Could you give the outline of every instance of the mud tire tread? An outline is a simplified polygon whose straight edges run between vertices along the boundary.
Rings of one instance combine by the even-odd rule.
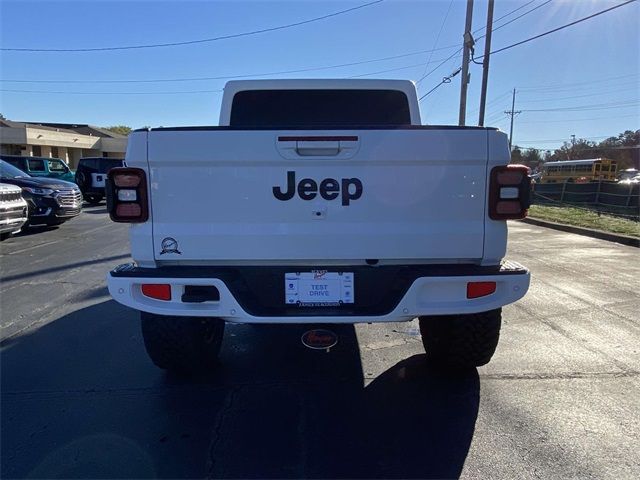
[[[141,326],[145,347],[149,356],[155,365],[166,370],[182,373],[192,373],[205,371],[216,365],[223,338],[225,324],[223,320],[213,317],[189,317],[157,315],[141,311]]]
[[[501,324],[501,309],[472,314],[439,316],[427,316],[418,318],[423,343],[429,360],[433,363],[441,366],[453,368],[465,368],[481,366],[488,363],[495,352],[499,339]]]

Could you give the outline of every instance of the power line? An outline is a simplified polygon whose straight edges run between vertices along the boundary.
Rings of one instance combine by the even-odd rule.
[[[416,85],[420,84],[424,79],[433,73],[437,70],[449,60],[453,58],[463,50],[463,48],[460,48],[445,60],[444,60],[436,67],[428,73],[425,74],[416,81]],[[497,30],[518,19],[534,11],[553,0],[547,0],[546,2],[524,13],[504,24],[497,27],[493,28],[493,31]],[[506,17],[527,6],[536,0],[533,0],[515,9],[499,18],[496,22]],[[426,97],[444,83],[449,83],[447,82],[441,82],[420,98]],[[483,27],[473,32],[475,33],[487,28]],[[479,37],[478,36],[478,40],[485,37],[487,35],[483,35]]]
[[[583,85],[571,87],[556,87],[551,89],[539,90],[528,90],[523,93],[530,94],[543,95],[551,93],[559,93],[557,94],[565,93],[570,94],[584,92],[588,92],[601,91],[601,89],[609,86],[618,87],[629,85],[638,85],[638,80],[625,81],[617,80],[615,81],[611,81],[604,85],[600,81],[600,85],[595,83],[592,85]]]
[[[420,97],[418,98],[419,102],[421,101],[438,88],[442,85],[446,83],[450,83],[452,78],[454,77],[461,72],[462,68],[463,67],[460,67],[457,69],[448,76],[443,78],[441,82]]]
[[[511,95],[511,91],[505,91],[504,93],[496,97],[495,97],[486,104],[488,106],[493,104],[505,97]],[[479,107],[469,111],[468,113],[471,114],[479,111]],[[490,113],[489,116],[491,115]]]
[[[161,95],[184,94],[218,93],[223,92],[223,89],[213,90],[202,90],[180,91],[141,92],[89,92],[67,91],[28,90],[7,89],[0,89],[0,92],[18,93],[41,94],[55,94],[78,95]]]
[[[545,112],[568,111],[585,111],[618,108],[627,108],[637,106],[640,101],[637,99],[630,99],[626,100],[622,100],[615,102],[578,106],[565,107],[542,109],[523,109],[522,112]]]
[[[612,116],[606,116],[604,117],[578,118],[577,120],[576,118],[557,120],[543,120],[523,121],[519,122],[522,124],[553,123],[558,123],[577,122],[599,120],[613,120]],[[637,114],[618,115],[616,114],[614,119],[625,118],[632,118],[630,117],[638,118]]]
[[[619,79],[633,77],[637,77],[639,73],[635,73],[617,76],[608,77],[582,82],[566,83],[548,84],[541,86],[530,86],[518,87],[522,90],[534,90],[551,89],[555,89],[558,87],[569,87],[583,85],[590,85],[594,83],[608,82]]]
[[[561,101],[571,99],[592,97],[596,96],[600,97],[606,95],[623,92],[627,92],[630,90],[626,88],[625,89],[608,91],[603,91],[596,93],[563,97],[544,98],[544,99],[539,98],[532,100],[527,100],[519,103],[540,103],[556,101]]]
[[[1,51],[38,52],[88,52],[105,51],[128,50],[181,46],[205,43],[266,33],[295,27],[320,21],[358,10],[364,8],[380,3],[385,0],[375,0],[368,3],[329,14],[293,23],[252,31],[209,38],[177,42],[111,47],[80,48],[74,49],[67,48],[63,49],[29,48],[0,48]]]
[[[517,143],[541,143],[567,141],[566,137],[560,139],[555,139],[537,140],[533,140],[525,141],[521,140]],[[602,136],[580,137],[580,139],[588,140],[605,139],[616,137],[617,139],[617,135],[600,135]]]
[[[353,62],[323,66],[306,68],[247,74],[236,74],[220,76],[208,76],[198,77],[176,78],[134,79],[106,80],[102,79],[98,80],[64,80],[42,79],[33,80],[15,79],[2,79],[0,82],[11,83],[15,83],[86,84],[155,83],[189,82],[198,81],[226,80],[281,75],[285,74],[300,73],[333,69],[391,60],[451,49],[455,48],[459,50],[446,59],[447,61],[453,58],[460,50],[456,44],[447,46],[383,57]],[[510,15],[527,6],[537,0],[532,0],[527,3],[507,13],[498,19],[497,21]],[[371,74],[384,73],[410,68],[417,65],[408,65],[399,68],[379,71]],[[443,63],[421,78],[418,82],[427,77],[445,63]],[[483,27],[475,31],[477,32],[487,28]],[[365,76],[370,74],[364,74],[359,76]]]
[[[460,48],[451,55],[445,59],[433,69],[429,72],[425,74],[419,79],[416,81],[416,85],[420,84],[423,80],[429,76],[437,70],[443,65],[450,60],[460,53],[460,52],[464,49]]]
[[[362,74],[354,75],[347,77],[348,78],[357,78],[380,74],[383,73],[393,72],[407,69],[412,68],[424,66],[422,61],[421,63],[409,65],[389,69],[374,71],[376,72],[371,72]]]
[[[542,37],[577,24],[603,14],[634,2],[638,0],[627,0],[627,1],[604,10],[600,11],[588,16],[569,23],[548,31],[515,43],[490,52],[489,55],[496,54]],[[439,84],[425,95],[426,96],[442,84]],[[453,54],[452,56],[448,58],[453,58]],[[456,52],[457,54],[461,49]],[[483,56],[479,58],[485,57]]]
[[[526,7],[532,3],[533,3],[537,0],[530,0],[530,1],[511,11],[507,13],[495,20],[495,24],[496,23],[510,15]],[[482,26],[484,27],[479,28],[472,32],[474,33],[474,34],[481,31],[486,29],[486,26]]]
[[[420,55],[436,51],[447,50],[458,46],[450,46],[427,50],[423,50],[402,54],[348,63],[298,69],[267,72],[248,74],[238,74],[221,76],[207,77],[176,78],[152,79],[137,79],[103,80],[29,80],[17,79],[0,80],[0,82],[9,83],[30,83],[73,84],[86,84],[153,83],[184,82],[197,81],[227,80],[245,78],[280,75],[284,74],[299,73],[332,69],[359,65],[397,59],[412,56]]]
[[[437,70],[448,61],[453,58],[461,52],[464,48],[458,48],[454,53],[444,60],[437,66],[429,72],[423,75],[416,81],[416,85],[420,84],[423,80],[429,76]],[[532,0],[527,3],[511,11],[499,18],[496,22],[506,17],[527,6],[536,0]],[[523,14],[516,18],[520,18],[525,15],[531,12],[540,7],[537,7]],[[433,89],[428,92],[425,96],[433,91],[443,83],[440,83]],[[482,27],[473,33],[486,29],[486,27]],[[498,27],[494,29],[494,31],[502,27]],[[478,38],[483,38],[487,35],[484,35]],[[545,4],[550,1],[552,0],[548,0]],[[507,24],[501,25],[503,26]]]
[[[546,5],[552,1],[553,0],[548,0],[543,3],[527,11],[503,24],[496,27],[492,29],[493,31],[494,32],[499,29],[504,27],[525,16],[542,7]],[[487,35],[482,35],[476,39],[476,41],[481,39],[485,37]],[[496,20],[496,24],[498,21],[500,20]],[[525,4],[525,6],[527,5],[529,4]]]
[[[530,13],[546,5],[553,0],[548,0],[543,3],[527,11],[505,23],[494,28],[492,28],[493,33],[494,32],[508,25]],[[472,48],[471,52],[472,56],[471,61],[479,65],[484,65],[484,61],[476,61],[474,54],[474,49]],[[487,36],[486,34],[475,39],[476,42],[481,39]]]
[[[16,89],[0,89],[0,92],[15,93],[23,93],[46,94],[44,93],[57,94],[84,95],[148,95],[171,94],[211,93],[222,92],[222,89],[214,90],[200,90],[178,91],[152,92],[89,92],[67,91],[32,90]],[[351,76],[347,78],[355,78],[401,70],[411,68],[419,67],[423,65],[423,62],[390,69],[382,70]]]
[[[454,0],[450,0],[448,7],[438,33],[434,44],[434,48],[436,48],[440,38],[442,32],[447,20]],[[433,49],[430,54],[427,62],[422,73],[424,75],[431,61],[433,54]]]
[[[534,40],[577,24],[608,12],[637,1],[638,0],[627,0],[626,2],[619,4],[604,10],[600,11],[588,16],[570,23],[532,37],[510,45],[506,46],[494,51],[490,52],[491,55],[501,52]]]

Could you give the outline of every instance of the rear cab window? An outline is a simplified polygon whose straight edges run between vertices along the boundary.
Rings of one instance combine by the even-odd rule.
[[[243,128],[258,127],[284,128],[302,126],[388,126],[411,125],[411,119],[409,102],[405,93],[397,90],[362,90],[346,89],[324,90],[302,89],[295,90],[275,89],[273,90],[252,90],[240,91],[234,95],[231,111],[230,126]]]

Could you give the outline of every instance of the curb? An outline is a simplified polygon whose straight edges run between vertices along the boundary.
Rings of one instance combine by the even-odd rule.
[[[640,239],[633,237],[597,230],[552,222],[529,217],[520,220],[521,222],[544,227],[567,232],[582,235],[635,247],[640,247]]]

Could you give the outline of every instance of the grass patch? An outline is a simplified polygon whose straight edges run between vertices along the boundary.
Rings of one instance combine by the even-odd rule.
[[[595,212],[569,207],[560,207],[537,205],[531,205],[529,212],[530,217],[564,224],[594,229],[636,237],[640,237],[640,222],[621,218]]]

